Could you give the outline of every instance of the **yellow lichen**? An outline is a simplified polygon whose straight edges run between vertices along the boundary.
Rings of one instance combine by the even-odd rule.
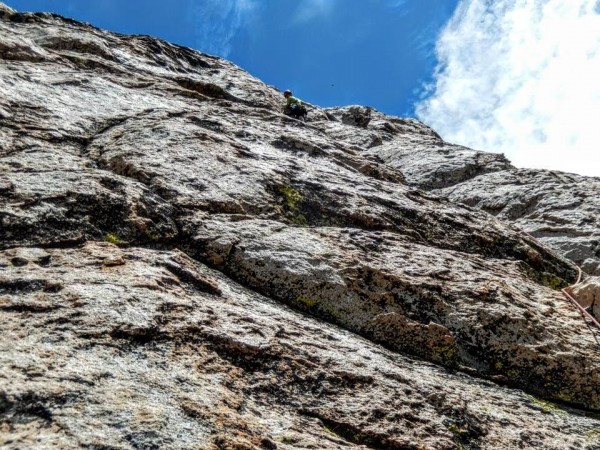
[[[278,190],[284,197],[286,202],[286,206],[291,210],[297,209],[299,203],[303,200],[303,196],[299,192],[293,188],[289,186],[280,186]]]
[[[118,246],[126,244],[126,242],[121,239],[116,233],[109,233],[104,237],[105,242],[107,242]]]
[[[323,427],[326,433],[337,438],[341,438],[340,437],[333,429],[328,427],[329,426],[325,426]]]
[[[542,410],[545,414],[551,414],[551,413],[563,415],[567,413],[557,405],[549,401],[537,398],[532,396],[531,399],[532,403]]]
[[[514,379],[518,378],[520,374],[518,370],[515,369],[511,369],[507,371],[506,374],[509,378],[514,380]]]
[[[596,442],[600,441],[600,428],[596,428],[591,430],[586,433],[586,437],[591,440],[595,442]]]
[[[557,290],[565,286],[565,284],[563,280],[555,275],[550,273],[545,272],[541,274],[541,278],[542,284],[554,290]]]
[[[443,344],[431,346],[431,355],[433,360],[438,362],[447,366],[453,366],[458,363],[459,355],[458,350],[454,341],[445,345]]]
[[[304,305],[309,309],[314,307],[318,302],[316,299],[305,296],[300,296],[295,300],[300,303]]]
[[[290,186],[280,186],[277,191],[283,196],[284,200],[284,208],[287,216],[292,222],[297,225],[304,225],[307,223],[306,219],[299,209],[299,205],[304,199],[302,195],[297,190]]]

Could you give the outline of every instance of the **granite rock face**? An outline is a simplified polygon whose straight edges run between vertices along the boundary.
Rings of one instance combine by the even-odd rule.
[[[476,207],[511,222],[534,237],[573,261],[589,274],[600,275],[600,198],[600,179],[544,170],[519,169],[485,174],[454,186],[441,190],[441,194],[452,200]]]
[[[600,317],[600,277],[588,277],[585,281],[572,287],[570,290],[581,306],[585,308],[590,308],[593,314],[596,318]]]
[[[589,274],[600,275],[600,196],[600,179],[553,171],[514,168],[503,155],[482,152],[446,143],[432,130],[414,121],[383,118],[369,126],[371,142],[382,143],[369,149],[366,154],[380,158],[388,165],[402,171],[408,184],[440,196],[487,212],[518,227],[567,258],[573,261]]]
[[[389,117],[363,106],[311,110],[306,124],[282,115],[282,94],[224,60],[148,37],[113,34],[51,14],[19,14],[0,4],[0,319],[4,330],[0,353],[0,445],[10,448],[159,448],[243,449],[373,448],[394,449],[600,448],[598,410],[600,406],[600,359],[595,334],[557,289],[573,283],[579,274],[565,246],[557,253],[530,235],[531,216],[495,215],[460,192],[460,187],[500,173],[519,174],[503,157],[445,144],[433,130],[414,120]],[[595,201],[589,197],[577,205],[563,204],[574,218],[585,207],[591,216]],[[568,245],[595,245],[584,236]]]
[[[527,394],[392,352],[341,329],[294,311],[237,284],[228,277],[193,260],[180,251],[117,247],[113,244],[89,242],[79,248],[49,249],[34,247],[11,249],[0,253],[0,264],[11,269],[11,281],[3,280],[0,307],[4,326],[1,353],[2,380],[0,442],[3,448],[97,448],[310,449],[364,448],[388,449],[527,448],[562,449],[596,448],[599,422]]]

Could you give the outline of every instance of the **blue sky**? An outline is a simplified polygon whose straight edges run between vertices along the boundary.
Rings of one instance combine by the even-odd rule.
[[[600,125],[600,0],[168,0],[0,0],[20,11],[51,11],[116,32],[152,35],[231,60],[255,76],[281,90],[289,88],[300,98],[320,106],[363,104],[392,115],[416,117],[434,128],[447,141],[481,150],[503,152],[517,167],[546,168],[600,177]]]
[[[6,0],[8,5],[20,11],[51,11],[121,33],[148,34],[229,59],[260,79],[282,90],[289,88],[306,101],[322,106],[357,104],[369,105],[387,113],[404,116],[414,116],[414,105],[426,83],[430,83],[436,63],[435,46],[437,36],[454,11],[459,0],[169,0]]]

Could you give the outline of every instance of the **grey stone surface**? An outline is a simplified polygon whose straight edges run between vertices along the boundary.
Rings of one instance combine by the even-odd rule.
[[[329,134],[343,141],[363,148],[362,154],[374,158],[402,172],[408,185],[414,186],[439,196],[480,209],[511,223],[574,262],[589,274],[600,275],[600,202],[598,194],[600,190],[600,178],[553,171],[515,168],[503,155],[474,150],[444,142],[433,130],[416,120],[388,117],[380,113],[364,109],[363,113],[369,115],[369,122],[364,132],[356,133],[333,122],[329,127]],[[341,117],[353,108],[356,114],[356,107],[327,109],[331,117],[341,122]]]
[[[336,137],[368,149],[362,153],[380,160],[402,172],[407,183],[441,197],[485,211],[511,223],[574,262],[590,275],[600,275],[600,202],[598,194],[600,190],[600,178],[553,171],[515,168],[503,155],[474,150],[444,142],[433,130],[415,120],[391,118],[373,112],[366,133],[361,133],[362,139],[355,138],[351,132],[337,133]]]
[[[11,268],[11,278],[2,280],[0,306],[4,334],[0,348],[1,412],[0,444],[4,449],[45,448],[290,449],[382,448],[386,449],[529,448],[558,449],[595,448],[600,422],[532,396],[386,350],[351,333],[289,309],[242,286],[177,250],[161,251],[90,242],[78,248],[58,249],[26,248],[7,250],[0,253],[0,265]]]
[[[449,188],[444,189],[440,193],[453,201],[458,201],[486,211],[502,219],[510,221],[540,241],[553,248],[576,263],[586,272],[593,275],[600,275],[600,191],[600,179],[565,173],[542,170],[520,169],[486,174]]]
[[[575,282],[576,265],[523,231],[522,215],[498,217],[463,204],[486,208],[460,195],[460,189],[484,177],[516,172],[505,159],[444,143],[434,131],[414,120],[389,117],[364,106],[311,110],[307,124],[282,115],[282,94],[226,61],[148,37],[117,35],[50,14],[22,14],[0,7],[0,322],[4,330],[0,351],[0,445],[7,448],[81,448],[322,449],[598,448],[600,423],[594,416],[600,407],[598,344],[579,314],[556,290]],[[416,146],[424,156],[409,153]]]

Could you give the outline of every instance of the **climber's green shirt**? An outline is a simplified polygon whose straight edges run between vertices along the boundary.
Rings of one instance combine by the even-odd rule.
[[[303,105],[302,104],[302,101],[299,99],[293,96],[288,96],[287,99],[287,106],[289,107],[295,104],[299,106]]]

